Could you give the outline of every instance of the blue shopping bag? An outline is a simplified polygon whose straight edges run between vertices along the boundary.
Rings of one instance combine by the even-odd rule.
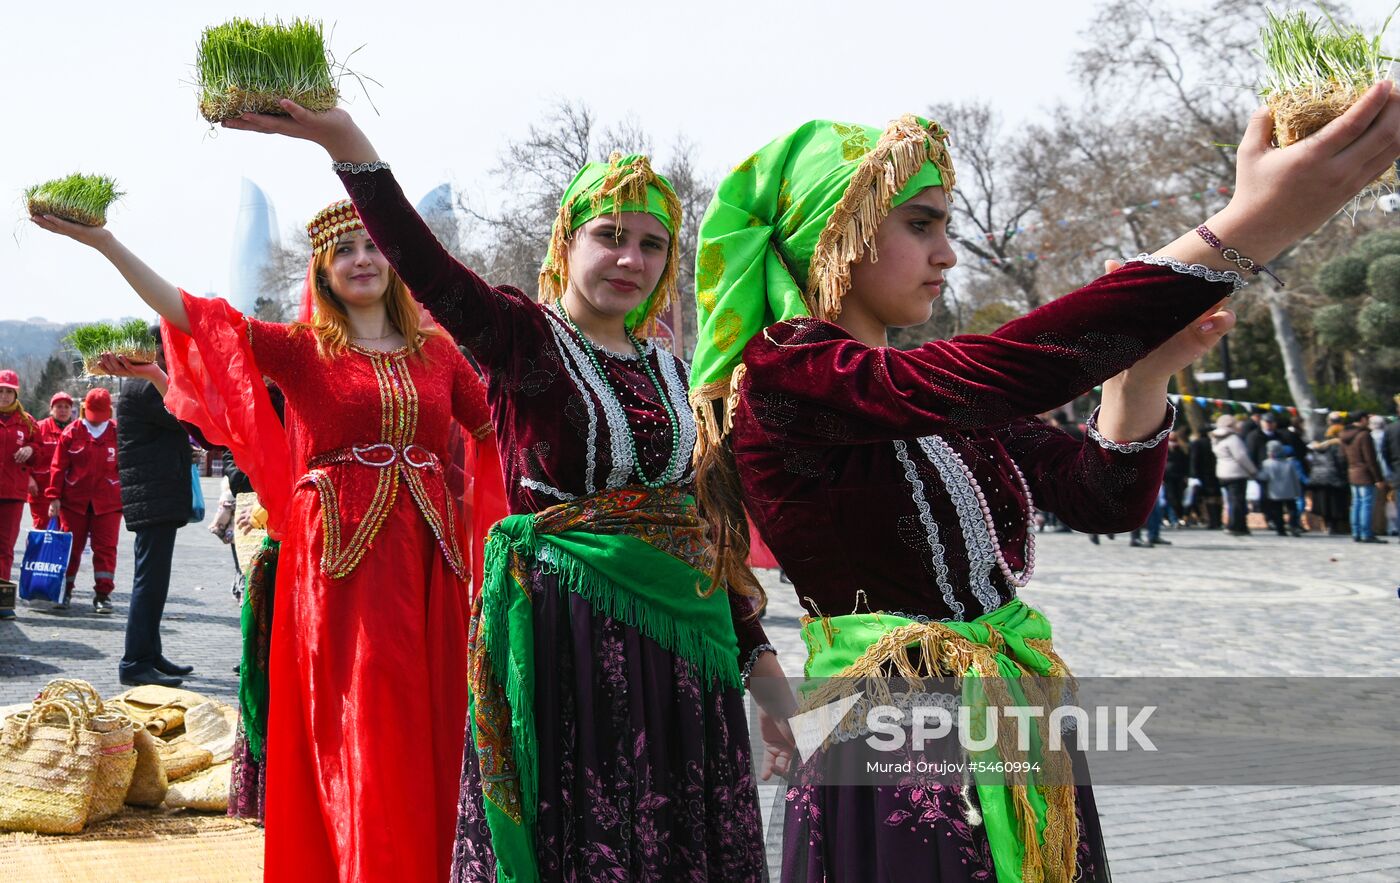
[[[28,532],[19,585],[19,596],[23,601],[43,600],[59,604],[63,598],[66,574],[72,547],[72,533],[59,530],[59,520],[52,517],[46,530]]]
[[[199,469],[198,465],[191,465],[192,485],[192,508],[188,523],[199,523],[203,521],[205,516],[205,502],[200,479]]]

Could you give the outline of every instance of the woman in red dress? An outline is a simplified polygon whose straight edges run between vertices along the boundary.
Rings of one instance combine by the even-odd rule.
[[[439,881],[448,875],[466,712],[468,550],[462,546],[444,476],[451,422],[456,419],[478,441],[491,432],[483,388],[476,374],[446,336],[423,329],[406,287],[368,238],[352,205],[343,200],[320,212],[308,226],[313,250],[301,322],[285,326],[245,317],[224,301],[193,297],[163,280],[107,231],[40,216],[35,223],[98,249],[162,318],[170,380],[167,402],[178,417],[198,425],[212,443],[227,445],[261,491],[271,531],[282,539],[271,640],[265,880]],[[273,379],[286,396],[286,433],[281,432],[261,377]],[[476,484],[500,482],[487,461]]]

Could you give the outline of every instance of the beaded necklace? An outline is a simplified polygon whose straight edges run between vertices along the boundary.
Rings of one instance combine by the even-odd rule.
[[[951,453],[976,497],[990,537],[994,556],[1000,571],[1009,584],[1017,588],[1022,588],[1028,585],[1034,572],[1036,547],[1035,508],[1029,485],[1019,466],[1012,459],[1011,464],[1026,499],[1028,517],[1025,550],[1025,566],[1021,574],[1016,574],[1006,561],[996,529],[993,515],[984,493],[972,470],[953,447],[934,435],[933,440]]]
[[[623,328],[627,338],[636,351],[643,369],[657,393],[665,411],[672,433],[672,452],[665,468],[656,479],[650,480],[645,477],[631,424],[625,421],[627,429],[625,439],[632,459],[636,479],[643,486],[654,489],[675,481],[679,475],[680,451],[680,422],[668,396],[645,354],[642,346],[629,329]],[[621,406],[621,402],[616,389],[597,356],[597,347],[581,330],[567,310],[560,305],[558,312],[564,317],[583,344],[585,352],[596,372],[606,385],[614,400]]]

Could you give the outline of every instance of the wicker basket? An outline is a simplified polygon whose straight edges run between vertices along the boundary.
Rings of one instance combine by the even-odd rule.
[[[87,726],[97,734],[101,753],[94,793],[88,821],[95,822],[110,818],[120,812],[125,802],[137,761],[132,721],[125,715],[105,708],[99,693],[87,682],[74,679],[55,679],[39,693],[39,700],[66,699],[83,708],[89,718]]]
[[[0,829],[41,833],[78,833],[87,822],[97,784],[102,755],[101,735],[89,728],[90,716],[85,708],[66,699],[37,700],[32,710],[8,717],[0,737]]]

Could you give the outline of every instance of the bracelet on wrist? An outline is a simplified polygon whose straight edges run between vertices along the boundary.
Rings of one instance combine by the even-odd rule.
[[[1265,265],[1242,255],[1237,249],[1224,246],[1220,239],[1204,224],[1196,228],[1196,233],[1211,247],[1218,250],[1226,260],[1236,265],[1242,270],[1247,271],[1257,276],[1261,272],[1267,275],[1281,288],[1285,287],[1284,282]]]
[[[390,170],[388,162],[378,161],[368,163],[333,162],[332,167],[334,171],[355,174],[367,173],[379,170]]]

